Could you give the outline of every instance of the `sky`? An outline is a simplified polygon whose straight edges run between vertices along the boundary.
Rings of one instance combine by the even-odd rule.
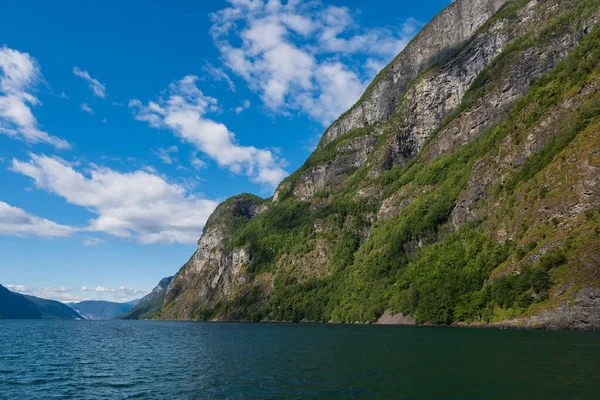
[[[145,295],[164,277],[172,275],[192,256],[206,220],[220,201],[245,191],[269,198],[279,182],[304,163],[327,126],[358,99],[371,80],[449,0],[424,2],[377,0],[313,1],[241,0],[219,1],[148,1],[142,6],[132,1],[22,1],[3,4],[0,36],[0,283],[12,290],[61,301],[102,300],[125,301]]]

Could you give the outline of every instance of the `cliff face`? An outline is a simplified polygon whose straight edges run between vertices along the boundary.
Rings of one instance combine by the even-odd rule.
[[[245,269],[251,260],[251,255],[248,248],[231,248],[227,246],[231,237],[240,226],[257,215],[266,210],[263,200],[253,195],[240,195],[226,201],[217,207],[207,222],[195,253],[174,278],[169,286],[164,303],[170,306],[163,308],[161,316],[165,318],[174,319],[180,318],[187,319],[197,318],[199,310],[216,307],[224,301],[233,301],[237,292],[249,280]]]
[[[388,322],[479,323],[582,328],[600,328],[600,198],[598,176],[600,165],[600,28],[596,27],[600,11],[600,0],[556,0],[536,1],[458,0],[440,13],[374,81],[357,104],[328,128],[316,150],[300,169],[281,183],[272,199],[262,200],[248,194],[231,198],[218,207],[207,223],[195,254],[169,285],[159,317],[169,319],[226,319]]]
[[[465,0],[454,2],[431,21],[393,62],[379,74],[356,105],[342,116],[327,129],[321,141],[321,147],[351,130],[381,121],[387,120],[394,112],[411,81],[421,72],[433,65],[440,64],[449,59],[458,52],[480,27],[494,15],[507,0]]]

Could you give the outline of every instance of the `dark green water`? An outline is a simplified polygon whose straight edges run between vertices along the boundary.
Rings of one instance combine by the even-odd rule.
[[[0,399],[124,399],[129,398],[152,399],[506,399],[600,399],[600,332],[556,332],[404,327],[282,324],[193,323],[138,321],[0,321]]]

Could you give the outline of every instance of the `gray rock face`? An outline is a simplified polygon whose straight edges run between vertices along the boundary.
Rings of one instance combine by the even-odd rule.
[[[311,200],[313,195],[327,187],[334,188],[336,179],[344,174],[360,167],[365,163],[377,139],[374,137],[360,137],[340,146],[336,150],[341,156],[318,166],[314,167],[302,174],[293,192],[295,197],[300,201],[307,202]]]
[[[416,195],[428,192],[433,188],[430,186],[417,187],[409,186],[404,186],[392,195],[385,199],[382,203],[378,212],[378,220],[384,222],[389,220],[395,216],[413,201]]]
[[[430,64],[426,63],[416,69],[423,74],[410,85],[402,81],[410,73],[394,78],[397,86],[381,86],[385,93],[373,94],[378,101],[398,89],[397,99],[402,98],[399,118],[391,124],[393,133],[379,162],[372,166],[371,176],[377,176],[381,171],[406,163],[417,155],[445,117],[458,108],[475,80],[490,63],[514,38],[527,36],[536,22],[545,20],[552,16],[553,9],[546,9],[540,13],[535,0],[517,13],[517,18],[509,23],[502,19],[492,22],[483,30],[464,30],[456,38],[464,42],[463,34],[476,32],[468,42],[442,58],[436,58],[437,62],[446,61],[443,65],[424,72]],[[438,132],[424,155],[425,159],[433,160],[453,149],[464,144],[506,116],[514,104],[528,89],[532,81],[551,69],[577,45],[586,31],[585,27],[580,31],[567,31],[560,37],[539,48],[533,48],[519,54],[517,62],[510,64],[511,71],[502,71],[501,84],[489,89],[476,107],[472,107]],[[367,161],[376,141],[373,137],[356,138],[344,148],[338,148],[338,153],[345,155],[312,168],[303,174],[294,190],[294,196],[301,201],[310,201],[312,196],[327,187],[335,189],[337,180],[344,174],[362,166]],[[388,118],[399,106],[395,101],[393,109],[385,110],[381,105],[369,107],[370,94],[361,105],[350,112],[361,114],[367,108],[382,117],[372,118],[366,123],[359,123],[347,115],[333,125],[325,132],[320,148],[350,130]],[[458,15],[452,12],[454,5],[443,12],[432,24],[438,27]],[[474,10],[478,10],[488,17],[485,10],[499,8],[502,2],[476,2]],[[422,40],[434,40],[426,27],[413,44],[417,45]],[[397,62],[403,62],[413,49],[410,45],[392,64],[392,71]],[[457,1],[457,10],[463,10],[467,2]],[[476,24],[480,20],[467,12],[466,19],[474,18]],[[354,150],[352,154],[345,154],[349,149]],[[432,49],[426,50],[419,53],[423,55]]]
[[[413,78],[431,66],[445,61],[455,54],[465,43],[488,19],[494,15],[507,0],[457,0],[432,20],[393,62],[388,69],[382,71],[378,81],[364,96],[360,102],[331,125],[324,135],[319,146],[323,146],[352,129],[372,124],[378,121],[387,120],[396,109],[399,101]]]
[[[575,96],[569,98],[555,109],[556,110],[538,124],[527,138],[515,149],[515,144],[507,138],[501,146],[501,153],[504,157],[487,157],[478,161],[474,165],[471,177],[467,185],[458,198],[451,217],[454,226],[458,227],[465,223],[479,219],[489,211],[478,206],[479,202],[488,196],[489,186],[494,183],[505,182],[512,171],[523,164],[531,154],[540,150],[547,142],[564,128],[562,122],[570,112],[579,107],[586,99],[596,96],[600,89],[597,84],[591,84]],[[572,208],[562,203],[560,207],[547,207],[539,213],[545,221],[555,218],[563,219],[573,219],[590,207],[597,199],[591,195],[595,193],[591,188],[597,186],[599,177],[593,172],[582,171],[581,175],[587,179],[576,180],[577,184],[570,185],[569,191],[578,197],[576,204],[581,206]],[[511,232],[503,231],[498,233],[497,240],[502,243],[508,239],[512,239]],[[584,169],[588,165],[578,164],[579,169]]]
[[[245,248],[235,248],[230,251],[226,248],[233,232],[240,221],[247,221],[266,210],[265,206],[261,199],[248,195],[242,195],[228,200],[217,208],[208,220],[203,233],[198,242],[197,250],[186,264],[175,277],[169,286],[165,298],[165,305],[170,305],[164,308],[161,317],[175,319],[179,318],[188,319],[193,319],[199,308],[206,309],[212,304],[229,299],[238,288],[248,280],[244,268],[251,260],[251,255],[249,250]]]
[[[157,296],[166,291],[168,288],[173,279],[173,277],[168,277],[162,279],[154,289],[153,287],[152,293],[151,291],[150,296]]]
[[[574,302],[565,301],[556,308],[544,311],[538,316],[533,316],[527,319],[518,319],[506,321],[498,324],[502,326],[535,328],[554,329],[600,330],[600,288],[596,287],[590,287],[582,289],[576,293]]]
[[[543,13],[536,7],[537,1],[533,1],[517,14],[517,19],[508,24],[505,20],[498,20],[476,35],[458,54],[442,67],[429,72],[408,88],[401,106],[402,116],[396,124],[397,131],[380,166],[385,170],[395,165],[402,165],[417,155],[445,117],[457,109],[465,99],[465,95],[475,80],[513,39],[528,36],[535,23],[544,21],[552,16],[553,9],[545,9]],[[500,83],[488,88],[476,105],[460,115],[438,132],[423,156],[427,161],[432,161],[466,143],[505,117],[518,99],[526,93],[533,81],[553,68],[578,44],[587,31],[585,27],[577,32],[565,31],[562,36],[547,42],[542,46],[528,49],[516,55],[518,60],[509,64],[510,70],[498,68],[489,73],[501,76]],[[595,16],[589,20],[593,25]]]
[[[591,17],[589,22],[580,30],[574,32],[570,31],[565,31],[562,36],[546,42],[543,46],[532,48],[517,54],[517,60],[509,64],[510,69],[497,68],[491,72],[500,77],[499,83],[489,88],[476,105],[460,115],[447,126],[440,130],[430,144],[423,156],[427,161],[432,161],[467,143],[473,138],[500,121],[512,108],[517,100],[527,92],[532,82],[553,68],[573,50],[588,31],[587,25],[595,23],[597,15]],[[541,12],[536,8],[528,7],[518,13],[519,21],[512,26],[506,27],[500,22],[491,28],[497,35],[495,39],[491,39],[487,32],[482,35],[482,45],[494,43],[503,48],[508,41],[518,35],[523,35],[523,28],[531,27],[531,23],[542,22],[551,16],[551,9]],[[465,90],[463,78],[462,84],[452,95]],[[479,46],[477,39],[470,47]],[[537,3],[532,0],[531,5]],[[476,54],[478,50],[470,53]]]
[[[412,317],[401,314],[402,313],[396,314],[392,314],[391,310],[386,310],[382,316],[376,321],[376,324],[381,325],[415,325],[415,319]]]

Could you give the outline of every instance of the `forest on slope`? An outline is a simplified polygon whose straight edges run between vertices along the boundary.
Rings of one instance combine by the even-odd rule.
[[[497,1],[491,0],[458,0],[437,16],[374,81],[356,105],[332,124],[304,165],[281,183],[271,200],[245,194],[224,201],[208,220],[196,252],[172,280],[156,317],[166,319],[374,322],[384,315],[398,315],[403,322],[444,324],[459,323],[485,323],[576,328],[600,328],[600,52],[600,0]],[[463,34],[448,35],[453,28]]]

